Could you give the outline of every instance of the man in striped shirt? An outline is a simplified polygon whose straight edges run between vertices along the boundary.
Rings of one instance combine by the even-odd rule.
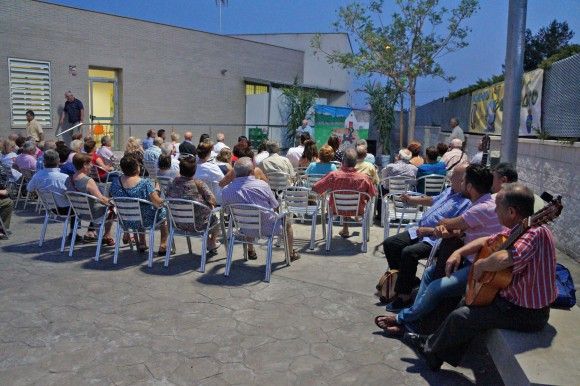
[[[423,354],[431,370],[438,370],[444,360],[455,367],[459,364],[470,343],[474,337],[489,329],[497,328],[512,329],[526,332],[539,331],[546,325],[549,317],[549,306],[555,300],[557,293],[555,282],[556,257],[553,237],[546,225],[529,228],[510,249],[495,252],[488,257],[477,261],[473,266],[474,278],[479,279],[484,272],[495,272],[511,267],[513,276],[510,284],[498,294],[489,306],[462,306],[453,311],[434,334],[427,336],[407,333],[406,339]],[[493,244],[500,235],[509,235],[523,219],[533,214],[534,196],[530,189],[518,182],[504,185],[496,197],[496,212],[500,222],[511,230],[474,240],[454,253],[459,256],[476,253],[485,245]]]

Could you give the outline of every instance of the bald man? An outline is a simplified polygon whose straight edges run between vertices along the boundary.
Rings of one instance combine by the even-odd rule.
[[[441,158],[441,162],[445,163],[446,168],[449,175],[456,166],[462,163],[468,163],[468,157],[462,149],[464,143],[458,138],[452,140],[450,144],[449,149]]]
[[[192,132],[188,131],[184,134],[184,140],[179,146],[179,151],[180,155],[189,154],[196,156],[197,154],[196,146],[195,146],[192,141],[193,136]]]
[[[459,139],[462,142],[466,141],[465,140],[465,136],[463,130],[459,125],[459,122],[457,118],[454,117],[450,119],[450,127],[452,130],[451,135],[450,133],[449,141],[451,141],[455,139]]]

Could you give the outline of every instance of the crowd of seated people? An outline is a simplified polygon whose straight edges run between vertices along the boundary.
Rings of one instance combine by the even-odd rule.
[[[397,271],[395,294],[385,306],[390,313],[376,318],[374,323],[389,335],[400,336],[407,331],[406,340],[424,354],[430,368],[437,370],[444,361],[456,366],[472,338],[480,332],[495,327],[534,331],[545,325],[549,315],[548,306],[555,296],[554,281],[555,252],[551,233],[545,226],[531,227],[509,251],[498,251],[482,262],[473,260],[477,252],[500,237],[509,235],[514,226],[542,205],[530,189],[519,183],[516,169],[510,164],[500,163],[491,170],[481,163],[481,145],[471,164],[459,138],[426,148],[423,155],[421,142],[413,141],[398,151],[393,162],[382,166],[380,174],[365,140],[359,140],[354,147],[341,147],[340,138],[333,133],[319,149],[309,133],[301,133],[300,145],[282,156],[279,143],[264,140],[255,152],[249,140],[242,135],[231,149],[226,143],[224,133],[218,133],[215,144],[208,134],[202,134],[196,146],[191,132],[186,132],[182,144],[174,132],[166,142],[164,130],[149,130],[144,141],[131,136],[126,142],[123,156],[118,161],[111,148],[111,137],[102,136],[98,150],[94,138],[76,134],[70,143],[48,140],[42,142],[14,134],[1,141],[0,183],[0,239],[8,236],[14,204],[8,185],[22,180],[24,174],[31,175],[27,188],[31,191],[49,191],[57,193],[56,207],[60,215],[68,213],[70,204],[64,195],[67,191],[86,193],[96,197],[91,210],[95,217],[115,216],[111,206],[115,199],[121,197],[141,198],[152,203],[142,207],[143,220],[147,227],[156,219],[160,222],[161,239],[158,254],[166,255],[168,228],[162,194],[156,181],[146,177],[142,169],[147,161],[157,166],[158,175],[172,178],[165,191],[165,197],[194,200],[203,204],[191,227],[202,228],[207,222],[217,221],[210,212],[215,206],[244,203],[276,209],[281,205],[268,184],[268,174],[281,171],[293,179],[298,168],[305,168],[305,174],[322,176],[311,188],[318,194],[341,189],[365,192],[371,199],[378,194],[379,177],[405,176],[411,180],[434,174],[448,177],[449,186],[435,196],[403,194],[399,197],[404,204],[427,207],[420,221],[402,232],[384,239],[382,245],[389,269]],[[446,299],[461,296],[465,293],[468,275],[471,269],[477,279],[485,271],[496,271],[513,266],[513,280],[488,306],[474,307],[461,304],[447,316],[433,334],[424,336],[413,333],[413,327]],[[117,161],[122,175],[111,180],[110,194],[103,194],[98,186],[116,166]],[[416,277],[419,260],[426,258],[438,246],[435,262],[427,268],[421,278]],[[301,257],[295,247],[292,221],[287,221],[286,228],[292,261]],[[133,235],[125,233],[122,242],[134,241],[142,253],[148,248],[144,234]],[[215,227],[209,237],[207,248],[211,256],[219,250],[219,227]],[[111,231],[112,222],[107,222],[102,243],[111,247],[115,244]],[[89,224],[83,241],[90,242],[97,239],[95,224]],[[345,238],[351,236],[346,222],[339,234]],[[248,258],[257,258],[254,247],[249,243]],[[80,238],[73,233],[72,223],[68,238]]]

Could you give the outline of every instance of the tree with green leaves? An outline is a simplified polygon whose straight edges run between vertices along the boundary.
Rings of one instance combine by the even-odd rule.
[[[574,31],[570,30],[567,22],[560,22],[554,20],[546,27],[542,27],[534,36],[530,29],[526,29],[525,38],[524,71],[530,71],[536,69],[546,59],[552,56],[568,46],[570,41],[574,35]]]
[[[309,111],[314,105],[317,94],[316,90],[308,89],[303,87],[298,83],[298,79],[295,78],[292,86],[282,88],[282,94],[284,98],[287,115],[287,140],[293,143],[296,136],[296,129],[302,124],[302,120],[305,119]]]
[[[478,0],[461,0],[456,8],[450,9],[439,6],[439,0],[394,0],[399,10],[392,15],[390,24],[384,24],[383,0],[376,0],[365,6],[357,2],[338,9],[339,20],[334,24],[337,30],[346,30],[355,41],[356,53],[342,53],[337,51],[325,52],[318,37],[312,40],[312,47],[327,54],[329,63],[339,63],[345,68],[352,69],[358,75],[377,75],[387,77],[395,88],[409,94],[410,106],[408,126],[410,140],[414,137],[416,106],[416,83],[418,78],[430,76],[452,81],[454,77],[448,76],[436,60],[443,56],[467,46],[466,38],[470,29],[462,24],[478,9]]]
[[[382,150],[382,154],[390,154],[390,140],[391,132],[395,125],[394,111],[399,92],[388,80],[384,86],[379,82],[373,82],[367,81],[362,89],[367,95],[367,101],[372,109],[371,116],[371,125],[375,127],[379,134],[379,139]]]

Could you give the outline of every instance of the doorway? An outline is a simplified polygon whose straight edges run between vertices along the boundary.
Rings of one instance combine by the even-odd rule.
[[[100,144],[101,138],[106,135],[110,136],[112,140],[112,148],[117,149],[121,146],[120,139],[120,130],[118,124],[118,113],[119,109],[118,90],[118,82],[117,71],[103,69],[89,68],[89,117],[91,121],[91,133],[95,141]]]

